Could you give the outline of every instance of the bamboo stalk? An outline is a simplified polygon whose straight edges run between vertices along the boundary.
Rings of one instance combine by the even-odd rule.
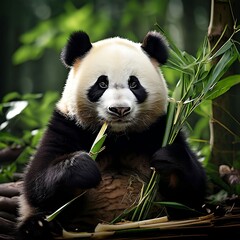
[[[167,222],[168,220],[167,216],[163,216],[165,217],[156,218],[147,220],[131,222],[124,223],[112,224],[98,224],[95,229],[95,232],[108,231],[112,231],[121,230],[125,229],[138,228],[152,224]]]
[[[233,35],[228,39],[232,43],[219,49],[215,53],[215,57],[219,56],[221,52],[220,63],[215,66],[209,67],[212,59],[213,52],[207,52],[203,50],[203,52],[197,59],[180,51],[175,52],[170,55],[170,65],[174,70],[176,65],[180,67],[180,79],[174,90],[173,95],[169,104],[167,114],[167,123],[162,145],[162,147],[172,143],[180,130],[183,126],[192,112],[206,99],[209,99],[209,93],[215,93],[222,90],[216,88],[217,83],[233,62],[237,59],[239,55],[238,51],[231,40]],[[136,208],[134,213],[132,219],[139,220],[146,219],[151,208],[151,205],[155,198],[157,191],[159,181],[161,176],[157,173],[153,172],[147,187],[146,187],[140,204]],[[203,49],[207,48],[207,43],[205,40]],[[191,71],[185,71],[183,70],[191,68]],[[174,45],[172,48],[177,49]],[[236,32],[240,30],[236,28]],[[202,77],[203,73],[205,77]],[[214,92],[215,88],[217,92]]]

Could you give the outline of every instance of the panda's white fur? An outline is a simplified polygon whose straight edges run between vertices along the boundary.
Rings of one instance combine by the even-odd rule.
[[[144,39],[142,44],[117,37],[91,43],[87,34],[83,32],[76,32],[71,36],[62,52],[62,61],[70,70],[62,95],[53,113],[36,153],[26,169],[20,203],[18,233],[18,240],[53,240],[53,235],[61,235],[58,223],[67,230],[92,231],[99,221],[111,221],[129,207],[137,203],[142,187],[150,178],[153,168],[161,174],[157,196],[162,200],[179,202],[194,207],[200,207],[203,201],[205,192],[205,173],[196,156],[189,147],[185,140],[185,136],[180,131],[171,145],[161,147],[167,120],[166,115],[168,101],[168,88],[159,67],[167,61],[167,45],[163,37],[158,32],[149,32]],[[104,143],[106,148],[99,154],[95,162],[88,153],[103,122],[108,122],[107,137]],[[57,221],[49,224],[44,217],[48,215],[86,189],[86,193],[73,203],[57,217]]]
[[[76,118],[80,125],[86,127],[97,128],[95,118],[100,125],[105,121],[109,122],[109,126],[113,131],[136,130],[141,131],[153,123],[161,115],[166,112],[167,104],[167,86],[160,70],[157,61],[148,57],[141,47],[140,43],[135,43],[129,40],[117,37],[99,41],[93,44],[92,49],[87,53],[87,57],[76,61],[70,71],[61,99],[57,105],[60,111],[69,116]],[[100,75],[107,75],[109,79],[109,86],[97,104],[89,101],[86,96],[89,86],[93,85]],[[130,75],[136,75],[143,86],[149,93],[147,101],[141,104],[138,104],[134,95],[130,90],[128,86],[128,80]],[[131,107],[131,112],[123,122],[113,122],[109,119],[108,106],[118,106]]]

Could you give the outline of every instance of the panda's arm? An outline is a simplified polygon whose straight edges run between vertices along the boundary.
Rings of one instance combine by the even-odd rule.
[[[100,172],[96,163],[87,153],[94,139],[94,137],[76,125],[74,121],[68,119],[55,111],[36,153],[27,170],[24,183],[25,188],[25,192],[28,198],[33,205],[40,206],[45,205],[46,201],[50,201],[55,198],[65,194],[65,197],[72,198],[68,194],[72,193],[75,188],[84,189],[94,187],[100,182],[101,178]]]
[[[152,165],[160,175],[160,186],[159,186],[161,194],[166,201],[173,201],[182,203],[192,207],[198,206],[202,204],[204,200],[206,183],[206,178],[204,170],[194,152],[190,148],[187,143],[184,135],[180,132],[176,139],[174,143],[165,147],[161,148],[154,153],[152,160]]]

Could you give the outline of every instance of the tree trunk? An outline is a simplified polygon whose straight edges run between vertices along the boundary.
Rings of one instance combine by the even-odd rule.
[[[239,148],[237,141],[240,135],[239,118],[238,111],[239,113],[239,107],[236,100],[239,100],[239,95],[235,89],[239,89],[239,85],[235,87],[232,87],[229,91],[219,97],[212,102],[212,120],[210,124],[211,137],[210,141],[211,145],[211,156],[210,161],[217,166],[221,164],[229,164],[233,166],[236,159],[237,151]],[[218,49],[221,47],[233,32],[234,21],[229,0],[212,0],[211,12],[211,16],[210,21],[208,32],[208,38],[210,43],[211,49],[215,45],[227,25],[227,29],[217,48]],[[233,69],[231,68],[224,77],[228,76],[233,74]],[[232,0],[232,4],[236,3]],[[217,61],[212,64],[216,64]]]

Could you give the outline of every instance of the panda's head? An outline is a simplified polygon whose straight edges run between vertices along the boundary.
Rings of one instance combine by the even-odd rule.
[[[165,81],[159,69],[159,65],[163,64],[167,61],[168,53],[168,48],[164,39],[160,34],[154,31],[148,33],[141,44],[117,37],[91,43],[88,35],[84,32],[76,32],[71,35],[65,48],[63,49],[61,57],[64,64],[71,69],[61,98],[57,105],[58,109],[67,116],[74,119],[83,127],[96,129],[106,121],[109,125],[110,129],[115,132],[137,131],[141,131],[149,127],[158,117],[166,113],[167,103],[167,89]]]

